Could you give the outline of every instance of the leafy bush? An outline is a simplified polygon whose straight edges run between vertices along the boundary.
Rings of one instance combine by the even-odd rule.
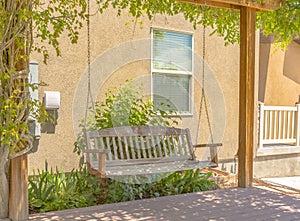
[[[48,170],[46,165],[46,170],[38,171],[37,175],[33,176],[29,178],[29,186],[28,191],[29,205],[31,212],[42,212],[75,208],[90,206],[97,204],[97,196],[100,192],[99,185],[97,181],[97,178],[87,173],[86,169],[84,167],[81,171],[73,170],[69,173],[66,173],[62,170],[60,173],[56,167],[55,173],[52,169]]]
[[[116,180],[104,179],[98,180],[95,176],[89,175],[85,168],[80,171],[74,170],[69,173],[61,172],[56,168],[55,173],[52,169],[48,170],[46,166],[46,170],[38,171],[37,175],[29,178],[29,207],[31,213],[52,211],[75,208],[90,206],[106,203],[112,203],[164,196],[193,192],[209,190],[213,189],[217,187],[216,182],[210,179],[212,173],[201,174],[199,168],[195,171],[191,170],[171,173],[167,176],[160,176],[164,178],[151,183],[143,182],[138,184],[135,182],[123,182]],[[156,176],[153,180],[157,180]],[[156,175],[147,175],[154,176]]]
[[[111,89],[106,93],[104,102],[99,103],[98,101],[95,105],[95,110],[89,110],[88,118],[80,123],[81,132],[78,134],[76,142],[74,144],[74,152],[80,155],[85,146],[84,139],[84,131],[89,130],[98,129],[98,130],[120,126],[137,126],[152,125],[171,126],[179,123],[168,116],[172,115],[176,115],[176,113],[171,111],[165,111],[159,108],[155,108],[153,103],[143,95],[141,86],[137,86],[127,80],[127,84],[119,89]],[[161,103],[161,107],[165,106]]]
[[[115,180],[109,185],[106,199],[106,203],[111,203],[127,201],[138,199],[150,198],[164,196],[180,194],[201,191],[210,190],[216,188],[217,186],[214,180],[209,179],[213,173],[210,172],[205,174],[201,174],[199,169],[195,170],[197,171],[190,170],[182,172],[176,172],[172,173],[168,176],[156,182],[152,183],[146,183],[136,184],[128,182],[119,182]]]

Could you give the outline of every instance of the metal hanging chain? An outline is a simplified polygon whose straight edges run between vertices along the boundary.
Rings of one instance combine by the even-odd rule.
[[[202,87],[201,94],[200,107],[198,123],[197,131],[197,135],[196,140],[198,137],[199,133],[200,123],[202,112],[202,107],[204,103],[206,117],[209,129],[211,142],[213,144],[214,142],[212,128],[211,123],[209,118],[209,114],[208,110],[206,97],[205,92],[205,66],[206,48],[206,27],[204,24],[203,31],[203,39],[202,58]],[[204,1],[203,17],[205,20],[206,16],[206,10],[207,8],[206,1]]]
[[[92,96],[91,87],[91,55],[90,30],[90,0],[88,0],[87,3],[87,56],[88,74],[88,84],[87,93],[86,106],[84,124],[84,129],[86,130],[87,119],[88,117],[89,102],[91,99],[92,108],[95,115],[94,101]]]

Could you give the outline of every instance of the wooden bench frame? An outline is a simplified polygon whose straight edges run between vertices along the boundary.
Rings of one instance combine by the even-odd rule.
[[[198,168],[211,167],[217,166],[216,147],[219,145],[210,145],[210,147],[211,154],[215,154],[210,158],[216,162],[208,161],[198,161],[195,156],[194,147],[201,147],[209,145],[199,145],[193,146],[189,129],[183,129],[159,126],[126,126],[122,127],[117,127],[100,130],[89,131],[85,132],[86,148],[85,152],[88,165],[89,172],[102,177],[108,177],[122,175],[138,175],[151,174],[180,171]]]

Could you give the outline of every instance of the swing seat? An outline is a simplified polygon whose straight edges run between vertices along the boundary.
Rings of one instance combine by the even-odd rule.
[[[89,172],[102,177],[110,177],[124,175],[142,175],[181,171],[199,168],[212,167],[216,166],[216,163],[209,161],[198,161],[195,156],[192,143],[189,129],[183,129],[159,126],[124,126],[122,127],[117,127],[100,130],[91,131],[87,131],[85,135],[86,141],[86,148],[85,152],[88,165]]]

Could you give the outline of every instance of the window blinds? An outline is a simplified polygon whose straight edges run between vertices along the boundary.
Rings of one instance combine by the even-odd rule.
[[[174,70],[181,71],[192,72],[192,35],[188,34],[179,33],[173,32],[169,32],[158,30],[153,30],[153,70]]]

